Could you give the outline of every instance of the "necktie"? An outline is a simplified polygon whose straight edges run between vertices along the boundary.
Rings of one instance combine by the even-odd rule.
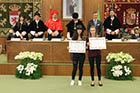
[[[94,20],[95,26],[97,25],[97,20]]]

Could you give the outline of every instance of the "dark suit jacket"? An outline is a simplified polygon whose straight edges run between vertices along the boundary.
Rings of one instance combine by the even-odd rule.
[[[72,20],[66,25],[67,28],[67,32],[70,32],[70,37],[72,37],[75,30],[74,29],[74,20]],[[77,26],[77,25],[81,25],[83,28],[84,31],[86,29],[83,23],[81,22],[83,21],[78,20],[78,23],[76,23],[76,28]]]
[[[41,31],[43,32],[47,31],[48,27],[45,26],[43,21],[39,20],[38,25],[39,28],[37,28],[37,24],[36,24],[35,20],[34,20],[30,23],[29,28],[30,33],[31,31],[35,31],[35,33],[37,33]],[[42,38],[43,37],[43,33],[42,35],[37,38]],[[32,36],[33,38],[35,37],[33,36]]]
[[[96,29],[98,33],[98,34],[101,38],[102,34],[102,22],[98,20],[97,19]],[[95,26],[95,24],[93,20],[90,20],[88,23],[87,29],[88,33],[86,34],[89,34],[90,30],[91,25],[92,26]]]
[[[132,39],[135,39],[140,38],[140,33],[139,36],[136,36],[134,33],[132,36]]]
[[[22,37],[27,39],[28,37],[28,35],[29,31],[28,33],[29,29],[28,24],[25,22],[24,21],[22,25],[20,22],[17,22],[13,29],[16,34],[17,30],[20,34],[25,31],[27,34],[24,36]],[[19,36],[15,36],[15,38],[21,38]]]

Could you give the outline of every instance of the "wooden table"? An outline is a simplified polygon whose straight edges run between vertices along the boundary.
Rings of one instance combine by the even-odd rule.
[[[70,64],[72,63],[70,55],[67,50],[68,42],[64,41],[60,42],[56,42],[42,41],[43,42],[39,41],[7,41],[7,61],[10,63],[15,62],[19,62],[13,58],[21,52],[26,51],[31,51],[40,52],[44,54],[43,61],[42,61],[43,63],[60,64],[64,63],[65,64]],[[131,64],[140,64],[140,42],[107,42],[107,48],[106,50],[102,50],[102,64],[106,64],[106,58],[107,54],[111,52],[115,53],[120,52],[122,51],[126,53],[130,53],[135,59],[135,61]],[[86,59],[85,63],[88,64],[88,59],[86,54]]]

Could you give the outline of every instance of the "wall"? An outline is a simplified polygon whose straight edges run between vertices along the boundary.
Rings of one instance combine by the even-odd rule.
[[[86,27],[87,27],[88,20],[89,21],[92,17],[92,15],[93,11],[97,10],[99,6],[101,16],[101,20],[103,20],[103,6],[104,0],[83,0],[83,21]],[[63,11],[62,6],[63,0],[43,0],[43,14],[42,12],[43,16],[42,16],[44,23],[47,19],[48,21],[49,13],[49,8],[51,5],[52,9],[58,10],[59,14],[59,18],[61,19],[63,24],[64,32],[63,32],[66,37],[66,30],[67,32],[66,28],[66,24],[70,21],[68,20],[62,20],[62,9]]]

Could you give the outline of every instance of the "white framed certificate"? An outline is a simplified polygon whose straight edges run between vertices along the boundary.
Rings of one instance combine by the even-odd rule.
[[[106,41],[105,37],[95,37],[93,38],[89,38],[89,44],[90,42],[89,49],[91,50],[95,50],[100,49],[98,50],[102,49],[106,49]]]
[[[78,41],[70,40],[69,43],[69,53],[86,53],[86,41]]]

